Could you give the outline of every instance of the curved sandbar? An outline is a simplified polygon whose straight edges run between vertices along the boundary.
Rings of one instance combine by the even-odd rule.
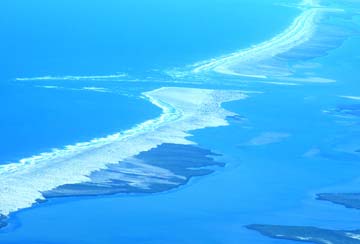
[[[245,76],[257,78],[266,78],[266,74],[262,74],[261,70],[255,69],[251,66],[262,61],[270,59],[278,55],[286,52],[310,40],[315,31],[315,20],[321,11],[318,7],[317,1],[314,0],[304,1],[300,4],[303,7],[308,7],[308,9],[304,10],[292,23],[289,27],[282,32],[271,39],[247,49],[242,50],[208,61],[198,64],[193,70],[194,74],[205,71],[213,71],[225,74]],[[265,65],[261,68],[264,69]]]
[[[91,181],[90,176],[92,172],[106,169],[111,165],[132,157],[142,152],[151,150],[161,144],[169,143],[189,145],[194,143],[187,139],[191,130],[228,125],[225,117],[236,115],[221,108],[221,103],[245,98],[247,96],[239,91],[220,91],[186,88],[160,88],[143,94],[149,101],[162,109],[162,113],[159,117],[140,124],[129,130],[102,138],[83,143],[79,143],[21,160],[17,163],[0,166],[0,215],[6,216],[20,209],[31,207],[36,201],[44,199],[43,192],[47,192],[65,184],[78,184]]]
[[[330,39],[327,37],[328,33],[317,33],[321,27],[318,23],[323,13],[328,12],[340,12],[343,10],[323,7],[315,0],[305,0],[296,6],[303,10],[301,14],[282,32],[268,40],[248,48],[244,49],[225,55],[200,62],[191,66],[190,74],[195,74],[213,72],[229,75],[265,79],[267,78],[286,77],[290,76],[294,73],[290,64],[292,60],[299,61],[320,56],[326,54],[326,51],[336,47],[339,40],[338,33],[330,33]],[[298,81],[325,82],[332,82],[316,77],[309,77],[312,79],[304,78]]]

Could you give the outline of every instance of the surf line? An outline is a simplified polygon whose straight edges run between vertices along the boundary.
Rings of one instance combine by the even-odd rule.
[[[277,55],[284,53],[308,41],[313,36],[316,29],[315,20],[323,10],[317,0],[304,0],[299,6],[305,10],[293,21],[291,25],[282,32],[271,39],[246,49],[243,49],[227,55],[196,63],[192,67],[191,73],[196,74],[213,71],[213,72],[230,75],[259,78],[267,78],[267,76],[254,73],[239,73],[234,69],[237,67],[254,64],[261,61],[273,58]]]
[[[117,164],[142,152],[150,150],[164,143],[168,143],[188,145],[196,144],[188,139],[190,131],[209,127],[228,126],[226,118],[235,114],[222,108],[221,103],[230,101],[243,99],[247,97],[242,91],[226,91],[186,88],[167,87],[143,93],[144,97],[154,104],[162,109],[162,114],[158,117],[140,124],[129,130],[86,142],[67,146],[62,149],[57,149],[28,158],[23,159],[18,162],[0,166],[0,216],[7,216],[21,209],[28,208],[37,202],[45,199],[42,193],[49,191],[63,185],[91,182],[89,175],[93,172],[107,168],[112,164]]]

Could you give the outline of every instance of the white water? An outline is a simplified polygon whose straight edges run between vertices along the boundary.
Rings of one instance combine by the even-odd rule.
[[[151,102],[162,109],[162,114],[158,118],[149,120],[121,133],[117,133],[104,138],[97,139],[87,142],[68,146],[28,158],[23,159],[19,162],[0,166],[0,214],[7,215],[17,210],[31,207],[38,200],[43,199],[42,192],[48,191],[65,184],[75,184],[90,181],[89,176],[92,172],[107,168],[108,164],[115,164],[125,159],[135,156],[141,152],[150,150],[163,143],[190,144],[194,143],[186,139],[189,135],[188,131],[209,127],[224,126],[228,124],[225,118],[234,114],[221,108],[221,103],[247,97],[241,91],[219,91],[185,88],[162,88],[143,94]]]
[[[292,82],[301,83],[306,82],[321,83],[335,82],[335,80],[328,79],[321,77],[309,77],[305,76],[295,77],[296,65],[291,63],[295,58],[296,62],[310,58],[314,58],[326,54],[326,48],[332,49],[335,44],[323,43],[326,42],[331,42],[333,37],[337,41],[337,33],[328,33],[322,29],[323,14],[328,13],[344,13],[343,9],[331,8],[320,5],[320,2],[316,0],[304,0],[295,6],[303,12],[282,32],[270,39],[259,44],[225,55],[196,63],[183,69],[176,69],[165,72],[174,78],[179,79],[190,77],[204,79],[205,75],[216,73],[236,77],[256,79],[261,82],[265,82],[268,80],[283,80],[287,81],[290,77]],[[272,85],[278,83],[268,83]]]
[[[117,73],[119,74],[103,75],[97,75],[77,76],[70,75],[62,76],[49,76],[29,77],[21,77],[14,79],[17,81],[43,81],[62,80],[70,80],[68,81],[74,80],[78,81],[83,80],[110,80],[127,77],[127,74],[123,73]]]
[[[238,51],[228,55],[199,63],[194,65],[192,72],[196,73],[213,71],[224,74],[258,78],[267,78],[266,74],[262,74],[262,70],[267,67],[251,67],[254,66],[259,65],[259,62],[270,59],[278,55],[286,52],[310,40],[314,33],[316,28],[315,21],[323,9],[316,7],[312,7],[318,5],[313,1],[304,1],[302,5],[303,6],[309,7],[302,12],[287,29],[273,38],[250,48]]]
[[[360,96],[340,96],[340,97],[352,100],[360,100]]]

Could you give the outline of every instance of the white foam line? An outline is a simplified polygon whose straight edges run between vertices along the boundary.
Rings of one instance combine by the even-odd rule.
[[[262,83],[274,85],[285,86],[299,86],[299,85],[298,83],[284,82],[262,82]]]
[[[353,100],[360,100],[360,96],[341,96],[339,97]]]
[[[50,76],[30,77],[25,77],[17,78],[14,80],[19,81],[40,81],[59,80],[99,80],[112,79],[123,78],[127,76],[127,74],[120,73],[122,74],[105,75],[101,75],[81,76],[70,76],[72,75],[66,76]]]
[[[109,93],[112,92],[108,89],[103,87],[91,87],[73,88],[68,88],[59,86],[45,85],[43,86],[35,86],[35,87],[47,89],[61,90],[76,91],[88,91],[104,93]]]
[[[208,127],[224,126],[228,124],[225,118],[235,114],[221,108],[221,103],[247,97],[241,91],[219,91],[185,88],[162,88],[154,91],[144,93],[145,97],[151,102],[162,109],[162,114],[157,118],[149,120],[121,133],[117,133],[104,138],[95,139],[91,141],[67,146],[62,149],[58,149],[20,160],[19,162],[0,166],[0,214],[7,215],[17,210],[31,207],[39,199],[43,199],[42,192],[48,191],[65,184],[75,184],[89,181],[89,176],[92,172],[106,168],[110,164],[115,164],[123,160],[153,148],[163,143],[192,144],[187,138],[190,131]]]
[[[39,88],[52,89],[63,89],[63,87],[57,86],[47,85],[43,85],[45,86],[35,86]]]
[[[110,92],[107,88],[101,87],[84,87],[80,90],[85,90],[97,92],[107,93]]]
[[[307,7],[293,22],[286,30],[269,40],[249,48],[238,51],[225,56],[198,63],[193,66],[194,67],[192,71],[194,73],[213,71],[220,73],[243,76],[249,76],[263,78],[267,78],[257,74],[243,74],[239,73],[234,70],[237,66],[246,65],[250,65],[258,61],[266,60],[288,51],[308,41],[313,35],[316,28],[315,21],[322,9],[318,7],[318,1],[304,0],[301,5]]]
[[[292,78],[288,77],[286,78],[279,78],[279,80],[282,80],[292,82],[290,81],[297,82],[314,83],[333,83],[337,81],[333,79],[330,79],[322,77],[314,77],[296,78]]]

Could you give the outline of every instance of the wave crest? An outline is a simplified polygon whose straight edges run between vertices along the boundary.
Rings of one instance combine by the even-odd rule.
[[[143,93],[146,98],[155,105],[161,108],[163,112],[158,118],[147,121],[121,133],[116,133],[104,138],[95,139],[91,141],[67,146],[63,149],[57,149],[50,152],[23,159],[19,162],[0,166],[0,215],[8,215],[17,210],[30,207],[38,200],[44,200],[43,192],[47,192],[66,184],[77,184],[90,181],[89,175],[93,172],[106,169],[111,165],[132,157],[142,152],[147,151],[165,143],[169,143],[189,145],[194,143],[188,139],[189,131],[209,127],[224,126],[228,124],[225,117],[235,114],[221,108],[221,103],[247,97],[241,91],[218,91],[201,89],[181,88],[162,88],[149,92]]]

